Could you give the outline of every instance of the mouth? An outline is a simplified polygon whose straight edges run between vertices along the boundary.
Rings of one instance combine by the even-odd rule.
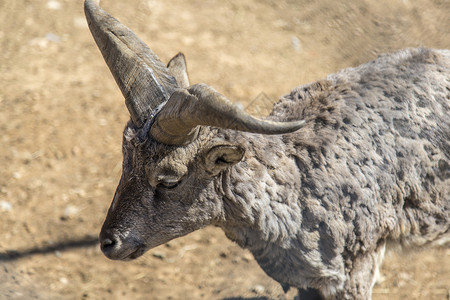
[[[122,258],[119,259],[125,261],[130,261],[140,257],[141,256],[145,253],[147,249],[146,248],[143,244],[142,246],[140,246],[134,251],[127,255],[126,255]]]

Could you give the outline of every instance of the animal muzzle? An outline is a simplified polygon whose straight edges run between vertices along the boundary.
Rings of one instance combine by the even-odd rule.
[[[113,260],[131,260],[136,258],[140,256],[146,252],[146,248],[143,242],[138,238],[132,234],[128,232],[124,233],[119,232],[118,230],[102,228],[99,239],[100,239],[100,247],[105,256]]]

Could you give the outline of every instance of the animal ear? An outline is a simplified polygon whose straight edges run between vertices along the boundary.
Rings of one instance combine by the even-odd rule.
[[[186,60],[184,55],[183,53],[179,53],[171,59],[168,64],[168,69],[172,76],[174,76],[178,84],[181,88],[186,88],[190,86],[187,70]]]
[[[211,173],[215,175],[219,173],[224,169],[237,163],[242,160],[244,155],[245,151],[242,147],[238,146],[230,145],[219,145],[211,148],[207,153],[205,157],[206,169]]]

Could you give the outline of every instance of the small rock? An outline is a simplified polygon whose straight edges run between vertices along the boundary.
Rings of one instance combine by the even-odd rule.
[[[265,290],[265,288],[261,285],[254,285],[256,286],[252,287],[251,291],[256,294],[263,294]]]
[[[28,43],[30,47],[37,48],[42,49],[40,50],[46,49],[49,45],[49,43],[60,43],[61,41],[61,37],[55,34],[51,33],[47,33],[44,37],[39,37],[31,39]],[[31,159],[35,159],[41,156],[42,155],[42,151],[38,151],[36,152],[31,154]]]
[[[54,1],[55,0],[51,1],[48,1],[46,5],[48,9],[55,10],[60,10],[62,7],[61,3],[58,1]]]
[[[38,48],[43,49],[47,48],[48,44],[49,41],[47,39],[43,38],[34,38],[29,41],[29,46],[33,47],[34,48]]]
[[[37,273],[36,272],[34,268],[30,268],[27,270],[27,274],[29,275],[33,275]]]
[[[86,196],[86,191],[83,189],[79,188],[75,188],[70,190],[71,193],[83,198]]]
[[[3,211],[8,212],[12,210],[12,204],[9,202],[3,200],[1,201],[0,202],[0,210]]]
[[[273,23],[274,27],[281,29],[289,29],[289,27],[290,27],[288,22],[282,19],[279,19],[274,22]]]
[[[108,121],[107,120],[102,118],[103,119],[99,119],[99,124],[100,126],[104,126],[108,125]]]
[[[66,219],[68,219],[74,216],[79,212],[79,208],[75,206],[71,205],[68,205],[65,209],[63,214],[63,218]]]
[[[158,258],[162,260],[166,259],[166,257],[165,253],[161,252],[155,252],[151,254],[154,256],[152,257]]]
[[[291,38],[291,42],[293,49],[297,52],[299,52],[301,49],[301,42],[296,36],[292,36]]]
[[[248,252],[245,252],[242,257],[243,261],[248,262],[252,261],[253,259],[254,261],[252,254]]]
[[[61,41],[61,37],[55,34],[51,33],[47,33],[45,36],[46,39],[51,42],[59,43]]]
[[[65,277],[61,277],[60,280],[61,283],[65,285],[68,284],[68,279]]]

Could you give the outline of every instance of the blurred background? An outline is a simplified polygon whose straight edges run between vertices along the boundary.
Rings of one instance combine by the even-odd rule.
[[[228,241],[218,228],[207,228],[152,250],[136,261],[127,263],[108,261],[98,250],[97,236],[121,174],[121,134],[128,117],[123,99],[87,28],[81,0],[0,0],[0,299],[284,299],[281,287],[261,271],[250,254]],[[308,0],[288,1],[192,0],[102,1],[101,6],[134,31],[166,62],[181,50],[186,54],[191,83],[206,82],[231,99],[255,110],[273,102],[296,86],[320,79],[331,73],[372,60],[379,54],[407,47],[450,48],[450,0],[398,0],[360,1]],[[382,269],[383,279],[374,288],[374,299],[449,299],[450,279],[450,251],[447,247],[412,253],[388,252]]]

